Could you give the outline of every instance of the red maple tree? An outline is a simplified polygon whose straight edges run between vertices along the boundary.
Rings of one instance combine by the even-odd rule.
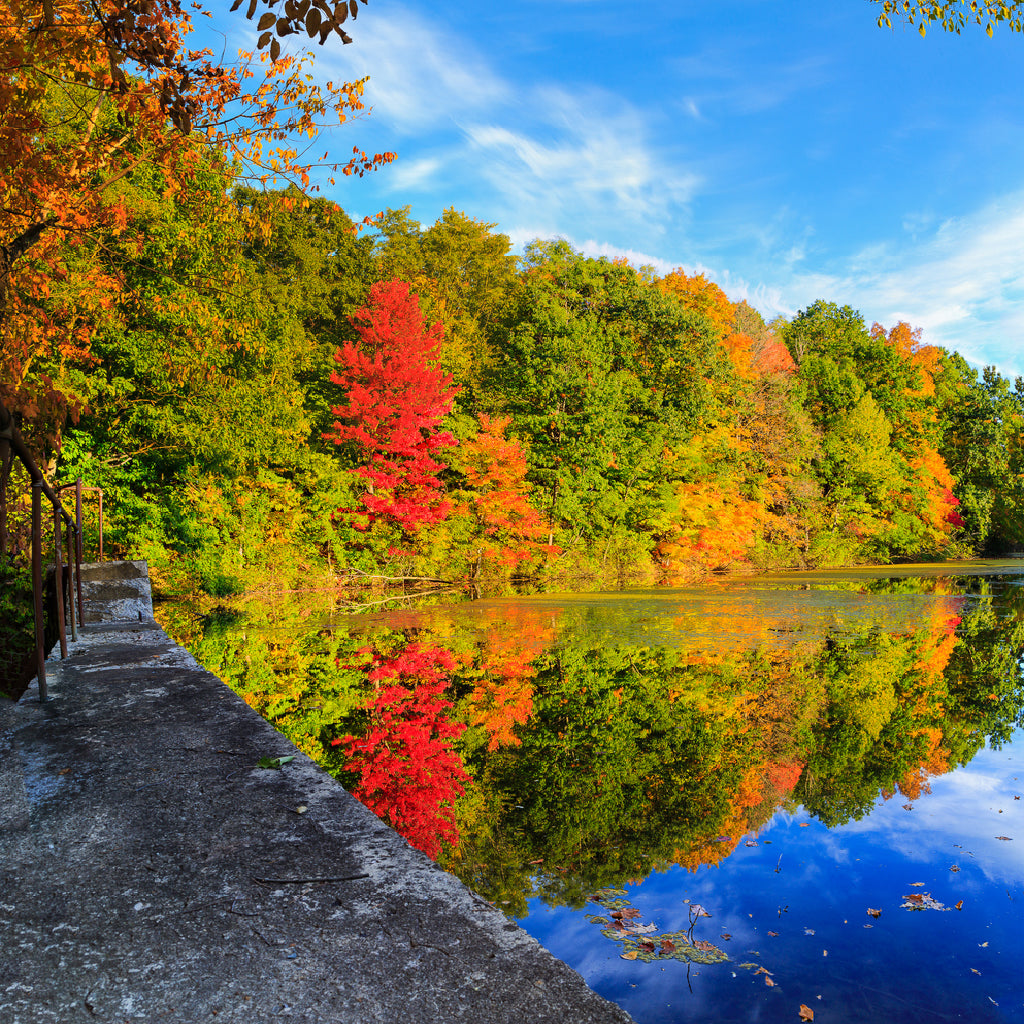
[[[372,285],[367,304],[349,318],[360,338],[339,348],[334,357],[339,366],[330,379],[346,391],[347,403],[331,409],[336,421],[324,438],[338,445],[353,441],[363,462],[355,471],[371,485],[361,498],[363,522],[353,523],[362,530],[380,519],[392,522],[411,535],[421,526],[443,520],[451,507],[442,497],[438,474],[445,466],[434,457],[442,449],[456,444],[450,433],[437,429],[461,389],[436,364],[442,333],[441,324],[425,327],[417,296],[405,282],[395,280]]]

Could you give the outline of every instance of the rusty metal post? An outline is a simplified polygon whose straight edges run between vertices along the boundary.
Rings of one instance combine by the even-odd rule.
[[[98,518],[99,544],[98,561],[102,562],[104,557],[103,546],[104,535],[103,534],[103,492],[101,488],[98,491]]]
[[[73,525],[69,518],[67,523],[66,532],[68,555],[68,564],[69,584],[68,588],[69,614],[71,623],[72,641],[76,643],[78,638],[75,611],[75,585],[78,574],[71,569],[74,563],[74,532]]]
[[[6,555],[8,551],[7,502],[8,480],[10,471],[13,466],[13,457],[10,440],[0,429],[0,557]]]
[[[75,520],[76,528],[75,535],[76,577],[78,606],[79,626],[84,625],[82,605],[81,580],[82,538],[82,480],[80,476],[76,481],[76,507]]]
[[[61,655],[62,659],[67,658],[68,654],[64,608],[64,599],[62,557],[62,535],[61,510],[59,505],[55,503],[53,507],[55,555],[55,591],[57,616]]]
[[[32,557],[32,572],[35,624],[35,633],[38,673],[39,698],[42,703],[48,701],[45,668],[46,659],[42,591],[42,541],[41,518],[42,480],[32,481],[32,527],[31,531]]]

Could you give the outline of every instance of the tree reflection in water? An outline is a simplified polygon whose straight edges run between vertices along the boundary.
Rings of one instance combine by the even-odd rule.
[[[819,582],[810,604],[800,584],[749,582],[725,593],[710,624],[704,604],[699,630],[686,600],[633,604],[654,626],[623,625],[623,603],[528,598],[335,621],[317,629],[285,609],[210,616],[188,643],[197,658],[420,848],[510,914],[524,917],[533,901],[582,909],[590,896],[675,868],[693,872],[724,861],[782,811],[803,811],[829,828],[863,819],[880,801],[897,800],[909,807],[928,794],[932,780],[971,760],[989,742],[998,749],[1023,722],[1019,661],[1024,646],[1023,589],[1014,576],[872,578],[862,575]]]

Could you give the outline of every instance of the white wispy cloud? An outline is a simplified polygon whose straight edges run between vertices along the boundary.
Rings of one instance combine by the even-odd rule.
[[[909,239],[902,237],[879,242],[850,255],[846,269],[834,275],[797,273],[777,285],[791,306],[802,306],[820,297],[849,303],[861,309],[867,319],[890,325],[902,319],[923,328],[926,341],[957,350],[973,363],[995,360],[1001,372],[1011,375],[1024,373],[1024,302],[1024,252],[1020,241],[1024,234],[1024,191],[1016,191],[968,215],[941,223],[928,231],[926,217],[907,215],[915,231]]]
[[[538,112],[528,123],[491,120],[465,124],[464,131],[473,151],[471,162],[499,196],[518,231],[525,232],[530,224],[619,223],[655,226],[691,202],[701,183],[697,174],[674,166],[660,157],[650,137],[643,112],[624,103],[620,97],[596,89],[577,95],[549,87],[536,87],[529,98],[528,109]]]
[[[349,79],[370,76],[366,97],[376,118],[405,133],[420,134],[443,123],[489,108],[508,99],[511,87],[497,75],[470,42],[454,33],[443,31],[406,6],[391,3],[375,17],[360,20],[352,32],[357,41],[339,52],[324,53],[318,62],[318,76]]]

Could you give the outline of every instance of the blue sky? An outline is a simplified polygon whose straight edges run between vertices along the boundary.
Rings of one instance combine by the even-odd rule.
[[[848,303],[888,327],[902,318],[924,329],[925,340],[958,350],[977,366],[993,363],[1007,376],[1024,373],[1024,37],[973,30],[960,37],[876,27],[877,6],[862,0],[745,0],[735,3],[585,0],[521,0],[513,5],[464,0],[371,0],[350,30],[355,43],[318,50],[318,73],[335,80],[370,75],[366,96],[373,113],[336,131],[327,141],[342,161],[353,147],[398,152],[398,162],[364,179],[346,180],[328,193],[354,216],[410,205],[414,217],[429,225],[449,205],[497,226],[519,246],[534,238],[562,237],[591,255],[628,256],[633,263],[704,271],[735,300],[746,298],[767,317],[793,313],[819,298]],[[225,15],[223,25],[236,33],[247,23]]]

